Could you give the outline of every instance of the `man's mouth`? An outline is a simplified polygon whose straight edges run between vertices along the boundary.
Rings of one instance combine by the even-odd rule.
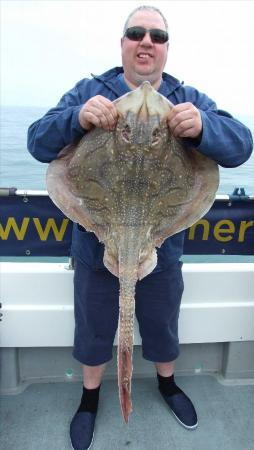
[[[150,57],[153,57],[151,54],[143,52],[141,52],[137,54],[137,56],[139,59],[143,59],[146,60]]]

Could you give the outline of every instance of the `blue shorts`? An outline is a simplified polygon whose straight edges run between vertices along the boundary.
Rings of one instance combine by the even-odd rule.
[[[118,324],[119,302],[119,279],[106,270],[93,271],[76,259],[74,278],[74,301],[75,329],[73,357],[83,364],[93,366],[105,363],[111,359],[113,344]],[[137,282],[136,289],[136,315],[142,340],[143,358],[155,362],[166,362],[175,360],[179,354],[178,321],[181,299],[183,291],[182,262],[172,264],[166,271],[151,273],[142,280]]]

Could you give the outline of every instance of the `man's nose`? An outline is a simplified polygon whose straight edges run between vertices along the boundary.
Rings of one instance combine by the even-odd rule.
[[[142,39],[141,44],[148,45],[152,45],[151,36],[150,38],[150,33],[147,31],[145,34],[144,38]]]

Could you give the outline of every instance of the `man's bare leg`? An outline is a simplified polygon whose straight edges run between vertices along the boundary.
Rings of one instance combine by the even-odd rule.
[[[86,389],[94,389],[100,386],[102,379],[106,366],[106,364],[102,364],[97,366],[92,366],[84,365],[82,366],[83,372],[83,384]]]
[[[174,372],[174,370],[175,362],[173,361],[169,362],[163,363],[155,363],[156,368],[158,373],[162,376],[167,377],[171,376]]]

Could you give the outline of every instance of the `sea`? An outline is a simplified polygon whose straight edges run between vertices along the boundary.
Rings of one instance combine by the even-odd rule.
[[[46,107],[2,106],[0,112],[1,112],[0,131],[0,187],[15,187],[21,190],[46,190],[45,177],[47,168],[47,164],[36,161],[30,154],[27,149],[27,131],[30,124],[41,117],[50,109]],[[247,195],[254,196],[254,152],[249,160],[241,166],[236,168],[220,168],[220,182],[218,194],[231,194],[236,187],[242,187]],[[235,117],[249,127],[254,136],[254,116],[245,116],[241,115]],[[244,257],[245,259],[250,260],[250,257]],[[188,256],[185,260],[188,261]]]

